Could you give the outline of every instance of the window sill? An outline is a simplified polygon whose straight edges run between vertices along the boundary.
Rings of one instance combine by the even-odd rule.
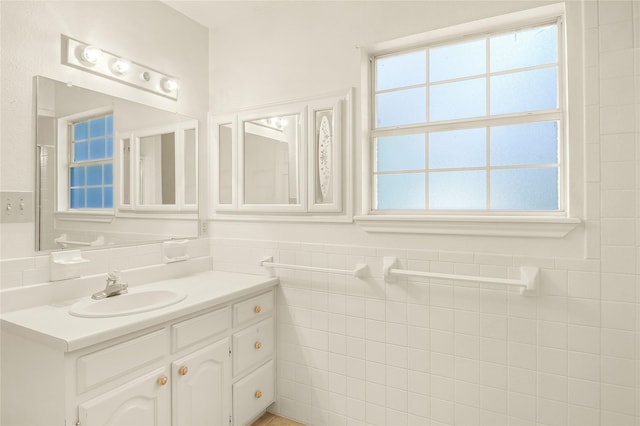
[[[581,219],[562,217],[510,216],[421,216],[399,215],[387,215],[383,216],[367,215],[367,216],[354,216],[355,223],[367,232],[374,233],[399,233],[485,236],[562,238],[582,223]]]
[[[55,213],[55,217],[57,220],[68,221],[91,222],[108,223],[112,222],[115,218],[113,210],[103,211],[60,211]]]

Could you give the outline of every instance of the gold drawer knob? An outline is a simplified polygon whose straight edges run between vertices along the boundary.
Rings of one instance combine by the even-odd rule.
[[[162,375],[164,376],[159,377],[157,381],[157,382],[160,386],[164,386],[166,385],[168,381],[168,377],[166,375]]]
[[[261,398],[262,394],[263,393],[259,390],[258,389],[255,393],[255,398],[257,399]]]
[[[255,344],[255,349],[261,349],[262,345],[260,341],[256,341]]]
[[[260,313],[261,311],[261,307],[260,305],[256,305],[254,309],[255,313]]]
[[[187,365],[183,366],[179,369],[179,373],[181,376],[185,376],[188,372],[189,370],[187,366],[185,366]]]

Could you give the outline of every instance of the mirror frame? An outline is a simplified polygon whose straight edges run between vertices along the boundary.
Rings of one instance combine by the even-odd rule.
[[[117,136],[118,158],[118,176],[120,180],[117,210],[121,212],[198,212],[198,120],[194,119],[188,119],[178,123],[141,129],[121,131]],[[175,204],[144,204],[140,202],[140,139],[145,137],[158,135],[167,133],[175,133],[175,157],[174,161],[175,173],[175,184],[176,200]],[[184,155],[185,131],[195,129],[195,156],[196,178],[196,204],[187,204],[184,199],[184,187],[186,183],[184,161]],[[127,138],[130,142],[130,157],[129,172],[130,180],[129,184],[130,204],[124,204],[123,195],[124,186],[122,156],[123,144]]]
[[[353,87],[345,91],[340,91],[335,94],[292,103],[281,104],[231,113],[209,116],[211,148],[209,163],[212,172],[211,181],[212,210],[209,216],[211,219],[230,220],[303,221],[336,222],[351,222],[353,218],[352,185],[353,166],[351,162],[352,157],[353,123]],[[294,205],[286,204],[244,204],[244,123],[254,120],[269,117],[290,115],[299,114],[300,120],[300,139],[298,156],[299,166],[299,203]],[[318,184],[319,180],[319,136],[320,124],[316,118],[318,111],[330,117],[331,172],[329,184],[333,196],[325,202],[318,199],[322,197]],[[220,128],[224,125],[232,125],[232,189],[232,203],[220,203],[220,179],[218,174],[220,159]]]

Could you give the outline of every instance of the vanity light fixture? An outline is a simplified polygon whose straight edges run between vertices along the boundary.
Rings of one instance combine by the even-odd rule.
[[[164,78],[161,82],[161,86],[164,91],[168,93],[175,91],[178,87],[176,80]]]
[[[177,101],[179,82],[175,77],[157,71],[149,67],[127,60],[120,56],[106,51],[96,46],[62,35],[62,63],[69,66],[86,71],[142,89]]]
[[[91,66],[96,65],[98,61],[102,55],[102,51],[98,48],[94,46],[84,46],[80,51],[81,59],[85,62]]]
[[[129,62],[123,59],[117,59],[111,62],[111,70],[112,70],[114,74],[120,75],[124,74],[129,71],[130,67],[130,66]]]

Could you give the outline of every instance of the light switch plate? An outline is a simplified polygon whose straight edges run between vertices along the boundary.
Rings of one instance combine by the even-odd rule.
[[[33,192],[23,191],[25,192],[0,191],[0,223],[24,223],[33,221]]]

